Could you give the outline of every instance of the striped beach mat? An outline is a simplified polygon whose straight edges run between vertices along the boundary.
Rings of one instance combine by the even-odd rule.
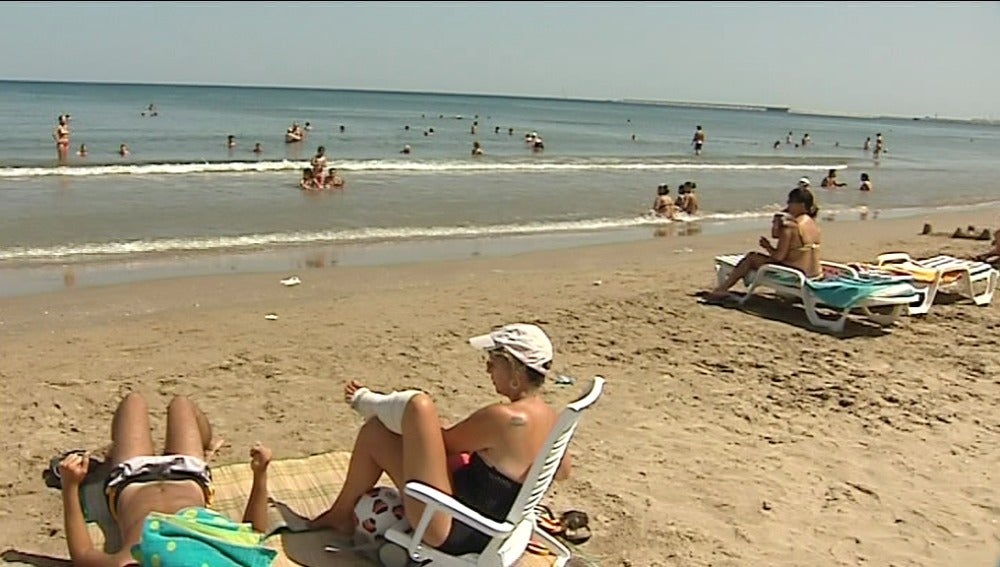
[[[279,552],[273,567],[370,567],[376,564],[366,553],[346,551],[329,552],[325,548],[339,540],[329,530],[307,531],[307,520],[325,511],[335,499],[345,479],[351,454],[347,452],[330,452],[302,458],[274,460],[268,469],[269,507],[269,534],[267,544]],[[215,492],[212,508],[237,522],[242,518],[252,485],[252,472],[248,463],[239,463],[212,468]],[[117,529],[108,511],[101,480],[84,484],[82,498],[88,521],[88,529],[96,547],[112,552],[121,547]],[[546,555],[528,553],[519,562],[519,567],[551,567],[553,557]],[[379,484],[392,485],[384,475]]]

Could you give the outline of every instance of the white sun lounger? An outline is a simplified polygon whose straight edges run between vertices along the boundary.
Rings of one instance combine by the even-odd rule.
[[[941,255],[926,259],[918,260],[911,258],[908,253],[892,252],[879,255],[877,259],[877,266],[895,265],[904,270],[910,267],[920,270],[933,270],[937,273],[932,282],[922,286],[925,290],[926,296],[920,304],[911,307],[911,314],[927,313],[935,298],[937,293],[957,294],[972,300],[977,306],[989,306],[1000,281],[1000,272],[988,263],[962,259],[946,255]],[[958,272],[959,276],[954,279],[946,278],[946,274]]]
[[[776,264],[768,264],[749,274],[743,279],[748,291],[739,301],[743,305],[759,287],[768,288],[780,295],[801,300],[809,322],[816,327],[838,333],[843,332],[848,315],[857,309],[869,320],[881,326],[892,326],[902,315],[907,313],[909,304],[920,299],[908,278],[864,278],[848,265],[822,261],[823,276],[810,280],[799,270]],[[742,253],[715,257],[717,280],[721,285],[742,258]],[[825,293],[838,286],[858,292],[840,302],[835,294]],[[819,312],[821,307],[833,310],[837,315],[837,319],[822,318]]]

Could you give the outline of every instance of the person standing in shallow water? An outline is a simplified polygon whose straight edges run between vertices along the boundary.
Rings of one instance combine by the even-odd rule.
[[[64,163],[67,161],[70,142],[69,115],[60,115],[57,121],[57,125],[52,136],[56,143],[57,153],[57,157],[60,163]]]
[[[702,150],[705,140],[705,133],[701,125],[698,125],[692,139],[692,144],[694,147],[694,151],[695,155],[701,155]]]
[[[319,146],[316,153],[310,163],[313,175],[313,183],[316,188],[322,188],[325,183],[325,178],[327,166],[327,159],[325,155],[325,146]]]

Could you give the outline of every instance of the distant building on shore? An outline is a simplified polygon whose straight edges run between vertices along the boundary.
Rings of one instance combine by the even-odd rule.
[[[726,110],[741,110],[788,113],[791,107],[785,106],[720,103],[678,101],[666,101],[643,99],[622,99],[621,102],[629,104],[637,104],[663,106],[677,107],[719,109]]]

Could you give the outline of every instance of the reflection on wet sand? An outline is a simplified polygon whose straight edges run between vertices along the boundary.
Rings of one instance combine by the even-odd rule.
[[[671,222],[671,223],[658,226],[654,229],[653,236],[656,237],[681,236],[692,236],[702,233],[702,228],[700,223],[692,222]]]
[[[335,248],[329,248],[327,249],[320,249],[307,252],[304,258],[304,266],[310,268],[320,268],[337,265],[338,260]]]

